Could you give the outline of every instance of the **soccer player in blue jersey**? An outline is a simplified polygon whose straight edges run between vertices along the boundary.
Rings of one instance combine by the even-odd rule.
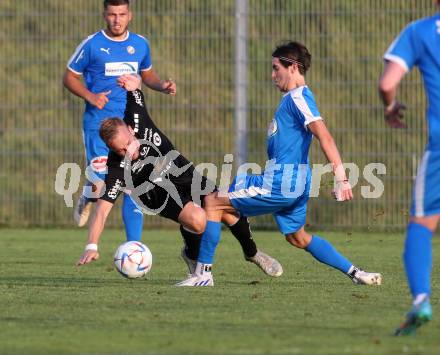
[[[311,178],[308,156],[310,144],[313,136],[317,138],[326,157],[331,162],[336,180],[334,195],[339,201],[349,200],[353,198],[351,187],[347,179],[337,147],[318,110],[311,90],[306,86],[305,75],[311,64],[311,55],[305,46],[297,42],[289,42],[278,46],[272,54],[272,78],[275,85],[284,95],[269,126],[267,137],[267,151],[269,159],[262,175],[237,175],[227,193],[215,192],[205,197],[205,208],[208,221],[202,238],[196,272],[176,286],[213,286],[211,268],[216,247],[220,238],[220,220],[227,214],[246,216],[253,216],[272,213],[281,232],[289,243],[308,252],[317,260],[341,271],[358,284],[379,285],[382,279],[381,274],[365,272],[354,265],[342,255],[326,240],[318,236],[307,233],[304,228]]]
[[[171,80],[161,80],[152,67],[149,42],[145,37],[128,31],[128,26],[132,18],[132,13],[129,7],[129,0],[103,0],[104,9],[103,16],[107,26],[106,30],[101,30],[89,36],[79,45],[69,61],[64,75],[63,82],[66,88],[86,101],[86,105],[83,120],[83,134],[87,164],[89,171],[88,178],[89,182],[78,202],[74,212],[74,217],[78,226],[83,226],[87,221],[90,213],[91,203],[96,201],[92,191],[100,191],[106,170],[106,164],[109,151],[106,145],[99,136],[99,128],[102,120],[109,117],[116,117],[123,118],[127,100],[127,93],[120,78],[124,75],[131,74],[140,74],[143,82],[149,88],[166,94],[175,95],[176,91],[176,84]],[[125,226],[127,240],[140,240],[142,231],[143,215],[128,195],[124,195],[122,214]],[[81,80],[82,75],[85,85]]]
[[[413,301],[412,309],[407,313],[406,319],[396,330],[396,335],[403,335],[414,334],[417,328],[432,319],[432,312],[430,302],[431,291],[430,282],[432,263],[432,235],[436,231],[440,216],[440,12],[433,16],[415,21],[409,24],[397,37],[384,55],[385,67],[379,82],[379,92],[385,107],[385,121],[392,128],[405,128],[406,124],[402,121],[404,106],[396,100],[397,89],[405,74],[417,65],[423,77],[428,104],[427,113],[428,140],[422,160],[419,166],[417,176],[414,184],[409,223],[407,227],[403,258],[407,278]],[[440,7],[440,1],[436,2]]]

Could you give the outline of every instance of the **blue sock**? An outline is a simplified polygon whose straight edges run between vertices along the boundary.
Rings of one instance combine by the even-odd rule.
[[[419,224],[410,222],[408,226],[403,256],[408,282],[413,298],[420,294],[424,293],[430,295],[430,279],[432,264],[432,247],[431,243],[433,232]]]
[[[122,209],[122,217],[124,222],[127,241],[140,241],[142,236],[143,222],[143,215],[142,211],[138,208],[129,195],[125,194],[124,195]]]
[[[305,250],[309,252],[314,258],[323,263],[333,267],[345,273],[349,273],[348,272],[352,265],[353,264],[342,255],[327,241],[317,236],[313,235],[310,243]]]
[[[198,259],[198,263],[208,264],[212,264],[214,259],[215,250],[220,240],[221,228],[221,223],[211,221],[207,221],[206,229],[202,236],[200,245],[200,249]]]

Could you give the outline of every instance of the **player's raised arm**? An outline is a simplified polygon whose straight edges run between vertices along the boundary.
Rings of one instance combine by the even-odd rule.
[[[145,85],[151,89],[168,94],[172,95],[176,95],[176,85],[174,81],[170,79],[166,80],[161,80],[157,73],[152,69],[148,69],[150,70],[145,70],[141,71],[142,80]]]
[[[340,155],[335,142],[331,134],[322,120],[318,120],[313,122],[309,123],[308,128],[319,141],[321,148],[328,160],[332,165],[333,172],[336,179],[336,187],[333,193],[334,197],[339,201],[351,200],[353,196],[352,190],[345,173]]]
[[[76,265],[78,266],[82,265],[87,264],[99,258],[98,247],[99,240],[105,225],[106,220],[113,206],[113,203],[100,199],[97,203],[96,209],[91,223],[89,229],[87,244],[84,252],[81,257],[78,261]]]

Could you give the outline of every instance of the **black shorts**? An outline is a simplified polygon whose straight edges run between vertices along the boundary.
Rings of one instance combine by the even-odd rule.
[[[193,178],[195,174],[198,174],[192,166],[191,169],[188,170],[176,179],[170,179],[175,189],[173,193],[171,193],[165,189],[159,186],[154,186],[154,188],[141,196],[139,198],[143,205],[142,207],[147,209],[150,213],[159,215],[179,223],[178,221],[178,217],[185,205],[190,202],[203,206],[203,201],[205,196],[216,189],[215,185],[205,177],[200,175],[197,177],[200,182],[200,186],[192,186]],[[205,190],[208,184],[207,192]]]

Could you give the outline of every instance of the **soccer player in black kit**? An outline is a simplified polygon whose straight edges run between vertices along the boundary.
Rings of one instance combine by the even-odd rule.
[[[185,243],[182,253],[182,257],[188,266],[190,274],[194,272],[197,261],[201,237],[206,225],[206,214],[201,206],[204,196],[215,188],[214,184],[198,173],[191,162],[178,152],[168,138],[155,125],[147,111],[143,94],[140,90],[134,90],[127,93],[127,104],[124,119],[110,118],[103,121],[100,130],[101,137],[110,149],[107,165],[108,171],[105,182],[105,190],[98,201],[93,219],[90,225],[87,244],[84,252],[76,265],[87,264],[99,258],[98,243],[108,215],[114,203],[121,192],[130,192],[132,198],[144,212],[156,214],[175,221],[180,224],[180,230]],[[281,276],[283,270],[279,262],[258,249],[252,237],[247,218],[230,216],[222,221],[231,231],[242,247],[245,259],[256,264],[268,275],[274,277]]]

